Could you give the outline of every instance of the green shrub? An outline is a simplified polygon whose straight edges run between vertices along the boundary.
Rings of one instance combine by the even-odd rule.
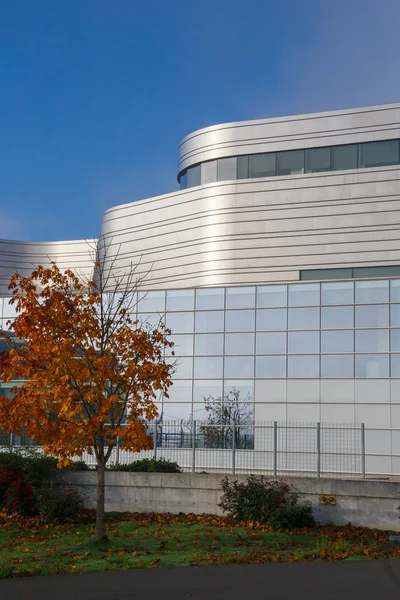
[[[82,500],[76,491],[72,490],[66,490],[51,483],[46,486],[38,490],[35,495],[35,506],[42,521],[49,523],[64,523],[76,519],[79,511],[82,507]]]
[[[158,459],[153,458],[147,459],[138,460],[128,464],[111,465],[108,469],[113,471],[134,472],[146,472],[169,473],[180,473],[181,471],[177,463],[161,458]]]
[[[62,468],[62,471],[87,471],[91,470],[89,466],[82,460],[80,460],[72,463],[72,464]]]
[[[312,513],[311,502],[301,502],[291,483],[284,479],[277,481],[269,481],[263,478],[252,475],[243,484],[236,481],[230,482],[227,477],[221,481],[222,496],[218,506],[232,518],[238,521],[251,521],[269,525],[275,529],[288,529],[314,526],[315,522]]]

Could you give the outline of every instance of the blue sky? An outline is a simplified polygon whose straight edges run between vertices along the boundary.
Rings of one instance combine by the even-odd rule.
[[[60,240],[96,237],[104,210],[110,206],[176,190],[177,145],[182,137],[194,130],[217,123],[400,101],[400,0],[204,0],[38,0],[0,0],[0,237],[9,239]]]

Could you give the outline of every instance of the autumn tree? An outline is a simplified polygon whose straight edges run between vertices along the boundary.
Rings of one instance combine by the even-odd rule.
[[[204,437],[204,443],[205,447],[214,448],[231,448],[234,446],[238,449],[249,448],[253,442],[254,412],[250,394],[241,398],[240,390],[234,387],[226,392],[220,397],[216,398],[212,396],[204,397],[205,409],[207,417],[205,422],[201,424],[200,430]]]
[[[13,389],[14,398],[0,397],[0,428],[8,433],[25,434],[43,445],[44,452],[58,457],[60,466],[68,464],[73,456],[82,456],[84,450],[96,457],[97,475],[96,540],[106,539],[104,486],[106,465],[115,446],[134,452],[151,449],[153,443],[145,424],[157,417],[156,396],[159,391],[166,393],[170,385],[173,366],[164,360],[165,348],[173,345],[168,340],[169,332],[162,323],[156,328],[142,325],[131,316],[136,302],[132,291],[136,286],[134,269],[119,279],[105,263],[105,259],[95,258],[93,278],[86,281],[70,270],[62,272],[54,262],[47,268],[38,265],[29,276],[13,275],[9,287],[17,315],[9,326],[14,336],[3,335],[7,348],[0,360],[0,377],[6,382],[20,378],[23,382]]]

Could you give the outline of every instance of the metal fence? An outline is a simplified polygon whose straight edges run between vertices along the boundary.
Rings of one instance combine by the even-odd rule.
[[[126,464],[143,458],[160,457],[177,462],[183,471],[215,473],[250,474],[268,474],[276,476],[303,476],[321,478],[344,477],[365,478],[365,424],[326,423],[259,422],[244,425],[238,424],[212,425],[207,422],[197,421],[184,422],[180,421],[166,422],[148,423],[148,431],[153,439],[153,450],[137,453],[127,452],[118,446],[114,447],[109,464]],[[88,466],[95,467],[95,457],[86,451],[82,457],[75,457],[75,460],[84,460]],[[0,443],[9,444],[12,440],[1,439]],[[19,440],[14,441],[16,447]]]

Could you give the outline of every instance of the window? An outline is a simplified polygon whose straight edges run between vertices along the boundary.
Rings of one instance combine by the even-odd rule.
[[[218,159],[218,169],[217,171],[218,181],[232,180],[236,180],[237,170],[237,161],[236,157],[228,158]]]
[[[241,377],[246,378],[254,378],[254,356],[228,356],[223,360],[225,360],[224,369],[224,377],[227,378]]]
[[[235,288],[226,288],[226,308],[254,308],[255,304],[255,287],[239,287]]]
[[[320,325],[320,308],[290,308],[288,312],[288,328],[296,330],[319,329]]]
[[[393,327],[400,327],[400,305],[394,304],[390,306],[390,326]]]
[[[355,332],[355,348],[356,352],[389,352],[389,331],[377,329],[375,330],[367,330],[359,330]]]
[[[389,326],[389,305],[364,305],[364,306],[355,306],[355,328],[366,328],[379,327],[384,328]]]
[[[245,354],[254,354],[254,333],[226,333],[225,338],[225,354],[229,355],[230,354],[236,355]]]
[[[237,178],[240,179],[247,179],[249,176],[249,156],[239,156],[237,159]]]
[[[394,352],[400,352],[400,329],[392,329],[390,333],[391,339],[391,351]]]
[[[334,282],[330,283],[321,283],[321,302],[323,305],[348,304],[353,304],[354,300],[354,286],[353,282]]]
[[[389,301],[389,282],[384,280],[380,281],[371,281],[355,282],[355,302],[358,304],[370,304]]]
[[[372,167],[398,164],[399,160],[399,144],[398,140],[387,141],[360,143],[360,167]]]
[[[238,331],[254,331],[255,327],[255,310],[227,310],[226,313],[225,330],[231,332]]]
[[[167,327],[171,329],[175,333],[193,333],[194,323],[194,312],[178,312],[174,313],[170,312],[172,313],[167,313],[167,320],[166,318]]]
[[[260,154],[250,155],[249,160],[249,178],[274,176],[276,172],[276,157],[275,153],[270,153],[266,154]]]
[[[384,378],[389,377],[389,355],[381,354],[361,354],[355,356],[355,376],[362,378]]]
[[[201,402],[205,400],[216,401],[220,401],[222,397],[223,387],[222,380],[194,380],[194,402]]]
[[[224,309],[224,302],[225,292],[224,288],[207,288],[203,289],[196,289],[196,310],[203,310]]]
[[[172,348],[165,349],[169,355],[173,349],[176,356],[189,356],[193,355],[193,335],[171,335],[168,339],[175,344]]]
[[[212,183],[217,181],[217,160],[202,163],[201,168],[201,183],[203,184]]]
[[[282,330],[286,330],[287,324],[287,309],[258,309],[256,312],[256,330],[269,330],[273,331]]]
[[[354,376],[354,356],[350,354],[346,355],[334,354],[336,355],[323,355],[321,358],[321,378],[350,378]]]
[[[270,286],[261,286],[257,288],[257,308],[283,307],[287,306],[287,285],[272,285]]]
[[[277,154],[277,175],[291,175],[304,173],[304,150],[296,150],[292,151],[278,152]]]
[[[321,329],[348,329],[354,327],[354,308],[351,306],[334,306],[330,307],[322,307],[321,312]]]
[[[180,310],[180,311],[187,310],[193,310],[194,306],[194,290],[174,290],[170,291],[167,291],[167,311],[171,311]]]
[[[192,381],[178,380],[179,381],[174,381],[173,385],[168,389],[168,393],[169,399],[167,400],[164,396],[164,402],[187,402],[187,403],[192,401]]]
[[[400,280],[392,280],[390,283],[390,301],[393,302],[400,302]]]
[[[306,270],[300,271],[300,280],[316,280],[339,279],[345,279],[352,278],[352,269],[344,268],[339,268],[337,269],[320,269]]]
[[[320,286],[318,283],[312,284],[289,285],[289,306],[318,306],[320,303]]]
[[[352,145],[334,146],[331,149],[331,170],[338,170],[357,169],[358,165],[357,163],[358,147],[356,144]]]
[[[222,378],[223,372],[223,357],[195,357],[194,362],[194,376],[197,380],[197,378]]]
[[[180,189],[183,190],[187,188],[187,171],[186,171],[181,175],[180,180]]]
[[[263,333],[256,333],[256,354],[286,354],[286,332],[267,332]]]
[[[286,356],[256,356],[256,377],[261,378],[286,378]]]
[[[303,355],[301,356],[288,356],[288,378],[319,378],[319,355]]]
[[[321,331],[321,353],[337,353],[354,352],[354,332],[351,330],[330,330],[326,331]]]
[[[330,170],[330,150],[329,146],[324,148],[318,148],[314,149],[306,150],[306,172],[310,173],[314,173],[328,171]]]
[[[192,167],[187,170],[187,177],[188,187],[192,187],[197,186],[201,184],[201,171],[200,164],[196,166]]]
[[[288,332],[288,354],[306,354],[319,353],[319,331],[299,331],[295,332]]]
[[[391,377],[396,378],[400,378],[400,354],[393,354],[391,357]]]
[[[150,291],[148,292],[139,292],[138,297],[138,312],[154,312],[165,313],[165,291]]]
[[[195,329],[196,333],[223,332],[224,330],[224,311],[202,311],[196,313]]]
[[[223,334],[214,334],[197,334],[195,337],[195,355],[214,355],[223,354],[223,348],[224,338]]]
[[[193,357],[171,357],[167,359],[166,358],[166,362],[174,364],[174,372],[172,376],[172,380],[181,379],[192,379],[193,375]]]

